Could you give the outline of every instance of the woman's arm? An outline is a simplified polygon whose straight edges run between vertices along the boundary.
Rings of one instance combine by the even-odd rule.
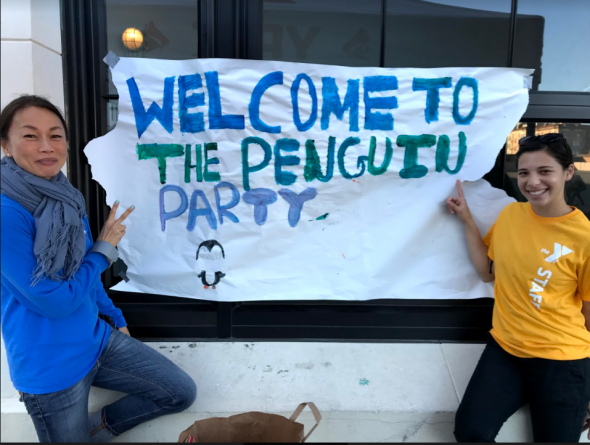
[[[101,314],[111,317],[114,323],[117,328],[122,328],[128,326],[124,318],[121,310],[115,307],[112,301],[105,292],[104,288],[100,282],[96,287],[96,303]]]
[[[94,304],[94,293],[96,285],[100,283],[100,275],[111,263],[102,253],[88,251],[74,276],[68,280],[55,281],[47,278],[43,279],[32,287],[31,282],[32,274],[37,266],[37,260],[34,254],[34,224],[18,209],[3,205],[1,213],[1,272],[3,285],[10,289],[22,305],[40,315],[51,318],[61,318],[69,316],[82,304]],[[121,224],[133,210],[134,206],[127,209],[119,219],[114,218],[119,203],[116,202],[97,240],[109,242],[113,247],[117,245],[125,233],[125,226]]]
[[[40,315],[51,318],[61,318],[69,315],[85,302],[90,305],[90,293],[100,280],[100,275],[109,265],[109,261],[101,253],[90,253],[85,256],[80,267],[72,279],[65,281],[54,281],[47,278],[42,280],[34,286],[31,286],[32,271],[37,267],[37,261],[33,252],[34,236],[30,223],[23,214],[14,208],[3,207],[1,214],[1,272],[3,284],[7,286],[24,306]]]
[[[464,226],[468,248],[471,260],[483,282],[492,282],[495,278],[495,271],[493,263],[488,256],[488,248],[484,243],[478,228],[471,214],[464,195],[460,181],[457,180],[458,197],[449,197],[446,203],[450,212],[457,215]]]
[[[127,324],[120,309],[116,308],[112,301],[107,294],[102,283],[98,283],[95,289],[94,295],[95,297],[95,301],[100,313],[111,318],[114,324],[117,329],[123,328],[127,326]],[[105,229],[108,226],[109,222],[114,222],[113,218],[118,208],[118,203],[116,202],[113,207],[111,214],[105,225]],[[95,242],[92,238],[91,232],[86,218],[84,218],[84,223],[88,232],[88,234],[93,244]],[[104,239],[104,228],[99,237],[98,241],[100,241],[101,235]],[[127,216],[132,210],[131,208],[126,212]],[[93,250],[95,243],[89,250]],[[112,238],[110,241],[113,242]]]
[[[492,282],[495,278],[495,267],[488,255],[488,249],[483,241],[480,232],[472,218],[471,221],[464,223],[465,231],[470,258],[480,277],[483,282]]]

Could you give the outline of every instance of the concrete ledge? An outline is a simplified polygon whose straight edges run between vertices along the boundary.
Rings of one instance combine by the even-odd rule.
[[[198,400],[188,412],[243,412],[255,410],[267,412],[289,412],[302,401],[313,401],[325,411],[450,412],[458,408],[459,398],[440,344],[276,343],[211,342],[207,343],[168,343],[145,343],[167,357],[188,373],[198,385]],[[93,390],[90,400],[90,411],[113,401],[117,394],[107,391]],[[2,397],[17,396],[14,390]]]
[[[323,421],[307,442],[456,442],[453,435],[454,423],[454,412],[409,413],[389,412],[322,412]],[[176,442],[180,433],[195,421],[211,417],[226,417],[237,413],[184,413],[160,418],[142,425],[116,438],[114,442],[126,443]],[[2,442],[36,442],[37,438],[31,421],[28,415],[24,413],[1,414],[1,434]],[[498,442],[516,442],[529,443],[533,441],[527,409],[522,409],[507,421],[497,437]],[[303,413],[298,420],[305,425],[305,431],[309,431],[315,422],[309,413]],[[585,434],[581,438],[581,442],[590,443]],[[288,417],[292,412],[278,413]]]
[[[454,412],[412,413],[370,412],[324,412],[322,422],[310,438],[310,442],[454,442],[453,430],[454,426]],[[183,413],[157,419],[142,425],[118,437],[114,442],[176,442],[180,433],[195,421],[211,417],[225,417],[236,413]],[[2,414],[2,442],[36,442],[37,438],[31,420],[27,414]],[[498,437],[499,442],[532,442],[532,437],[526,429],[526,413],[519,413],[509,420]],[[305,430],[309,431],[314,423],[311,416],[302,414],[299,420],[305,425]],[[288,417],[290,412],[277,413]]]
[[[142,425],[118,438],[119,442],[175,442],[180,432],[197,420],[251,411],[261,411],[289,416],[301,401],[314,401],[325,419],[309,441],[372,442],[453,442],[454,414],[481,353],[484,345],[445,344],[248,343],[211,342],[207,343],[145,343],[168,357],[191,375],[197,383],[198,395],[196,403],[182,414],[164,417]],[[1,441],[37,441],[31,420],[13,388],[5,382],[7,375],[3,372],[1,419]],[[518,442],[531,442],[532,436],[527,408],[516,413],[504,426],[497,441]],[[122,397],[121,393],[92,388],[89,403],[90,413]],[[304,413],[301,418],[308,429],[313,424],[311,415]]]

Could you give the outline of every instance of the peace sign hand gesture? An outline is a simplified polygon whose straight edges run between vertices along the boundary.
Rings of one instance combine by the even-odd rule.
[[[125,234],[126,226],[121,223],[128,217],[135,208],[135,206],[129,207],[117,220],[115,217],[119,205],[119,201],[116,201],[112,208],[108,218],[99,235],[96,241],[105,241],[116,247]]]
[[[457,180],[456,184],[458,192],[459,197],[452,196],[447,199],[446,204],[451,214],[455,214],[458,216],[462,223],[466,223],[472,221],[473,219],[471,214],[466,200],[464,194],[461,184],[460,180]]]

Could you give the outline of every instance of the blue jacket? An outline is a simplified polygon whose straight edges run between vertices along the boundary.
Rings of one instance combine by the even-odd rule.
[[[80,381],[92,368],[106,344],[111,328],[106,322],[98,317],[99,313],[112,317],[116,327],[127,326],[121,311],[115,307],[107,295],[100,280],[100,275],[109,265],[107,258],[98,252],[87,253],[93,244],[87,218],[83,218],[86,237],[86,254],[80,267],[72,279],[65,281],[42,280],[32,288],[31,283],[32,272],[38,263],[32,250],[36,231],[34,217],[14,200],[2,195],[1,200],[1,327],[6,349],[11,380],[17,390],[28,393],[37,394],[51,393],[65,389]]]

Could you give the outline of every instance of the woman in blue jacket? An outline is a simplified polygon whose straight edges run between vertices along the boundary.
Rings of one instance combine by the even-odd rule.
[[[4,157],[1,162],[1,323],[12,383],[19,392],[32,419],[41,442],[72,442],[107,441],[139,424],[165,414],[177,413],[189,407],[196,399],[196,386],[191,378],[168,359],[129,335],[123,315],[112,303],[101,284],[100,276],[117,258],[116,246],[125,234],[124,220],[133,212],[133,205],[116,219],[117,201],[96,242],[92,242],[82,194],[71,185],[61,170],[67,159],[67,127],[59,110],[44,98],[27,95],[16,99],[3,109],[0,118],[0,136]],[[88,397],[91,386],[120,391],[128,395],[88,416]],[[110,315],[117,329],[113,329],[98,314]]]

